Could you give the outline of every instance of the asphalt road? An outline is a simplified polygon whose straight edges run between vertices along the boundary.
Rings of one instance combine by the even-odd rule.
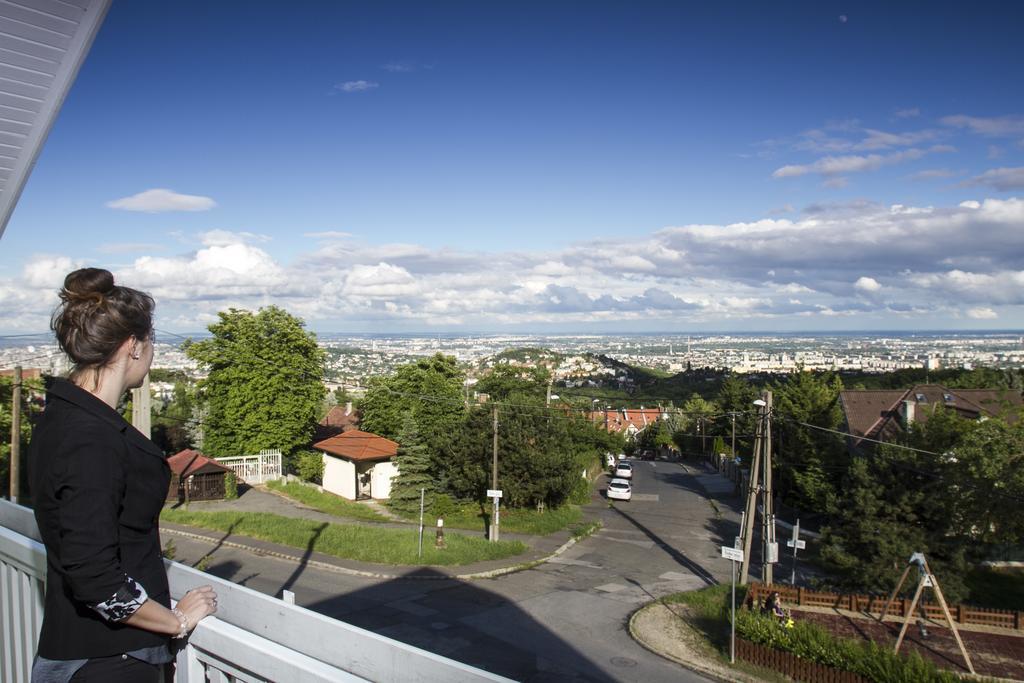
[[[720,557],[719,545],[730,543],[738,528],[738,515],[725,505],[711,506],[705,494],[707,488],[725,495],[721,478],[678,463],[636,462],[633,501],[609,506],[602,500],[591,506],[601,518],[603,528],[559,557],[535,568],[495,579],[470,581],[376,580],[344,575],[223,547],[213,551],[207,571],[275,596],[286,588],[295,592],[298,604],[373,631],[520,681],[700,681],[707,680],[642,648],[628,636],[627,621],[634,610],[657,596],[729,580],[730,564]],[[212,549],[209,544],[177,537],[178,560],[192,564]]]

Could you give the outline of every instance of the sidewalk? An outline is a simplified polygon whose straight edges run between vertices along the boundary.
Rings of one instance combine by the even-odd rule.
[[[395,565],[361,562],[278,544],[249,537],[160,521],[162,535],[178,535],[210,543],[215,548],[225,546],[351,575],[382,579],[409,579],[420,580],[488,578],[520,570],[559,554],[575,543],[569,531],[561,530],[545,536],[510,533],[501,533],[502,540],[519,540],[529,548],[522,554],[507,558],[453,566],[421,565]],[[393,528],[418,528],[417,523],[375,522],[343,518],[314,510],[279,495],[252,487],[235,501],[192,502],[189,508],[196,511],[228,511],[263,512],[289,517],[339,524],[352,524]],[[482,531],[446,529],[446,534],[460,534],[470,536],[485,536]],[[424,544],[434,543],[435,529],[424,528]]]

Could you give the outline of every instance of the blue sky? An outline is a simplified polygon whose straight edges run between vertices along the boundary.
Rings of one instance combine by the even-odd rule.
[[[0,243],[0,327],[7,332],[43,330],[63,273],[79,264],[110,267],[123,282],[149,290],[157,297],[160,327],[181,331],[200,329],[224,308],[280,304],[322,331],[578,331],[1024,328],[1024,95],[1017,82],[1024,58],[1018,31],[1024,11],[1010,3],[676,3],[337,3],[115,2]]]

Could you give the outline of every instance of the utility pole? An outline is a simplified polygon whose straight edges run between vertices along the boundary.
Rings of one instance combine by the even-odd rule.
[[[763,565],[763,583],[770,586],[773,582],[773,566],[778,560],[778,547],[775,536],[775,518],[773,506],[772,469],[772,430],[771,415],[773,398],[771,391],[766,391],[763,396],[766,403],[764,410],[764,424],[762,444],[764,451],[764,463],[763,474],[764,480],[763,491],[763,530],[762,535],[763,549],[762,553]]]
[[[758,490],[760,486],[761,464],[761,443],[764,439],[765,411],[766,403],[763,398],[754,402],[759,405],[758,412],[758,424],[754,432],[754,456],[751,463],[751,475],[746,485],[746,505],[743,510],[742,527],[739,532],[743,547],[743,559],[739,569],[739,583],[744,585],[750,581],[751,561],[751,549],[754,539],[754,516],[758,510]]]
[[[492,468],[492,489],[498,490],[498,416],[497,405],[492,407],[493,415],[493,445]],[[496,495],[493,499],[493,507],[492,518],[489,537],[491,541],[495,542],[499,540],[500,527],[499,514],[499,499]]]
[[[147,438],[151,438],[151,405],[150,382],[149,374],[147,373],[144,379],[141,387],[132,390],[132,425]]]
[[[755,440],[744,515],[742,521],[741,535],[744,554],[742,562],[740,578],[741,583],[745,584],[749,581],[750,553],[752,546],[755,516],[757,511],[757,501],[759,494],[770,492],[771,482],[770,465],[770,414],[772,402],[772,392],[765,391],[755,403],[758,407],[758,419],[755,431]],[[771,562],[777,561],[769,554],[778,547],[774,544],[774,520],[771,515],[770,498],[766,497],[762,519],[762,559],[764,566],[763,579],[771,580]],[[762,470],[767,470],[763,475]]]
[[[14,369],[12,391],[12,412],[11,435],[10,468],[10,501],[17,504],[20,493],[20,452],[21,430],[21,400],[22,378],[22,368],[19,364]]]
[[[731,446],[732,456],[732,460],[735,461],[736,457],[735,437],[736,421],[736,412],[731,413],[732,431]]]

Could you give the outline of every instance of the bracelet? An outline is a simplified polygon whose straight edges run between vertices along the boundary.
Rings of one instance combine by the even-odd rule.
[[[180,631],[173,637],[177,639],[182,639],[188,636],[189,628],[188,619],[181,610],[176,607],[171,610],[171,611],[178,620],[180,625]]]

